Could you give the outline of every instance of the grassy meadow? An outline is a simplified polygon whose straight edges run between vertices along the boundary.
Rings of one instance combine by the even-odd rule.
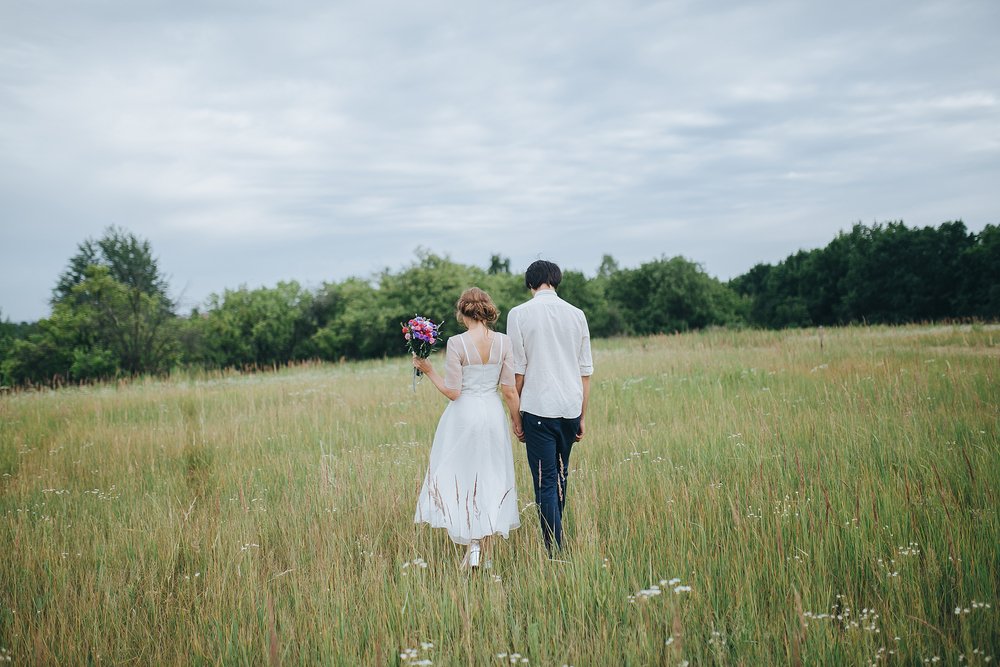
[[[462,553],[442,532],[411,523],[433,432],[446,401],[426,380],[412,393],[407,360],[303,366],[259,374],[220,373],[0,396],[0,661],[13,664],[674,665],[840,665],[987,664],[1000,659],[1000,428],[1000,328],[941,326],[783,331],[710,331],[685,335],[597,341],[587,438],[572,453],[566,523],[568,547],[558,562],[544,557],[523,447],[514,446],[523,526],[496,547],[493,570],[468,573],[456,569]]]

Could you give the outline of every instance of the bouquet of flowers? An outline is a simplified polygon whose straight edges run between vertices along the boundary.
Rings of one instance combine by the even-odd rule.
[[[400,325],[407,350],[416,357],[427,358],[435,350],[434,346],[440,339],[439,329],[440,325],[424,317],[416,315],[406,323]],[[423,373],[418,369],[414,368],[413,387],[415,392],[416,380]]]

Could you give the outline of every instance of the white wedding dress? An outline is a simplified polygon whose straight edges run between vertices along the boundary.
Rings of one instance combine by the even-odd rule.
[[[453,542],[465,545],[484,537],[499,534],[506,538],[509,532],[520,525],[516,494],[511,436],[505,410],[497,389],[498,384],[514,385],[514,378],[509,341],[505,335],[494,332],[488,361],[483,362],[474,344],[464,340],[464,334],[450,338],[447,347],[445,384],[450,388],[461,387],[460,397],[449,403],[439,421],[431,449],[429,465],[418,499],[414,522],[447,529]]]

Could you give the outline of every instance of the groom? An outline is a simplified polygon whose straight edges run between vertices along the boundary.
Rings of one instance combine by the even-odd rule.
[[[562,279],[561,269],[552,262],[540,260],[532,263],[525,272],[525,284],[532,294],[532,299],[512,309],[508,314],[507,331],[512,347],[514,371],[522,416],[522,429],[515,428],[515,435],[526,444],[527,458],[531,470],[544,540],[549,554],[553,553],[553,537],[557,551],[562,547],[562,516],[565,503],[570,454],[573,444],[584,438],[586,409],[593,366],[588,325],[584,312],[558,297],[556,291]]]

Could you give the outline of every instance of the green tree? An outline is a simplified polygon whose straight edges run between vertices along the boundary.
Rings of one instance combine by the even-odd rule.
[[[387,338],[393,338],[398,328],[394,327],[391,332],[384,330],[383,324],[392,318],[386,313],[381,294],[371,283],[359,278],[351,278],[339,283],[327,283],[320,288],[314,301],[321,305],[320,326],[311,336],[310,347],[316,357],[331,360],[371,358],[385,354],[387,349]]]
[[[567,270],[563,272],[562,282],[557,290],[561,298],[583,310],[587,318],[591,336],[595,338],[613,335],[621,331],[620,317],[617,311],[613,310],[606,293],[608,283],[610,279],[602,277],[600,273],[596,279],[588,279],[581,271]]]
[[[16,341],[25,339],[37,330],[37,325],[25,322],[15,323],[2,316],[2,311],[0,311],[0,385],[8,385],[13,384],[12,379],[6,376],[3,369],[3,364],[5,360],[9,358]]]
[[[34,332],[23,338],[14,340],[6,356],[0,364],[0,370],[5,382],[14,385],[58,385],[71,379],[71,372],[74,362],[75,325],[60,318],[47,318],[39,321]]]
[[[92,367],[108,369],[107,359],[112,358],[115,370],[131,375],[147,372],[162,372],[177,360],[177,348],[173,333],[174,305],[168,295],[168,282],[160,269],[149,242],[122,228],[110,226],[100,239],[88,239],[81,243],[54,288],[52,300],[54,311],[67,308],[78,311],[77,317],[65,317],[67,321],[77,321],[83,328],[76,337],[92,350],[80,350],[84,356],[94,354],[103,362]]]
[[[378,287],[381,299],[376,317],[382,317],[373,321],[384,340],[383,354],[394,354],[403,348],[398,333],[398,324],[418,314],[442,324],[441,332],[447,337],[460,333],[462,329],[454,317],[455,305],[460,293],[470,286],[485,286],[487,274],[480,268],[454,262],[447,256],[438,255],[421,248],[417,252],[417,261],[396,274],[385,270],[379,278]]]
[[[597,277],[600,279],[608,279],[620,270],[618,262],[609,254],[604,254],[603,256],[597,272]]]
[[[962,284],[965,270],[961,260],[966,250],[975,244],[975,239],[969,236],[962,222],[944,223],[939,227],[907,228],[901,221],[869,226],[855,225],[850,235],[851,248],[845,280],[844,309],[853,321],[896,323],[938,319],[961,314],[955,311],[960,298],[958,290]]]
[[[611,277],[608,286],[608,297],[622,313],[622,323],[625,333],[638,334],[667,333],[701,328],[713,325],[734,325],[742,322],[741,301],[735,293],[716,279],[707,275],[699,265],[682,257],[678,256],[670,259],[663,258],[643,264],[636,269],[620,270]]]
[[[285,363],[308,356],[309,349],[307,343],[316,328],[311,324],[312,295],[295,281],[281,282],[274,288],[263,287],[251,290],[244,286],[234,290],[225,290],[222,295],[210,295],[201,325],[204,329],[205,359],[213,366],[265,366]]]
[[[981,285],[996,284],[996,273],[990,278],[991,255],[984,238],[989,236],[989,228],[979,235],[969,234],[962,221],[944,222],[938,227],[908,228],[901,222],[869,225],[855,224],[849,233],[840,233],[824,248],[797,252],[774,266],[761,264],[731,282],[732,287],[750,301],[750,321],[759,326],[777,327],[860,322],[898,323],[955,317],[984,316],[989,309],[977,305],[990,301]]]
[[[53,304],[73,297],[73,289],[86,279],[88,270],[91,266],[101,266],[107,268],[110,278],[139,294],[144,294],[159,301],[167,312],[173,312],[173,305],[168,295],[168,281],[159,269],[158,261],[154,256],[149,242],[120,227],[110,225],[99,239],[87,239],[78,245],[78,251],[69,261],[67,268],[60,276],[53,292]]]
[[[962,315],[987,319],[1000,319],[1000,226],[986,225],[962,254],[961,262],[965,270],[957,301],[957,308]]]
[[[176,360],[177,347],[171,326],[174,315],[167,307],[160,293],[148,293],[112,278],[110,269],[102,265],[92,265],[84,272],[84,279],[72,287],[65,299],[54,304],[53,318],[75,323],[77,343],[74,353],[78,361],[74,375],[78,379],[116,374],[120,372],[130,375],[148,372],[161,372],[167,370]]]
[[[120,228],[110,227],[102,238],[82,242],[53,290],[52,313],[38,324],[34,332],[12,345],[2,366],[5,377],[19,383],[54,383],[165,371],[177,361],[173,306],[167,295],[167,285],[147,242]]]
[[[491,275],[500,274],[510,274],[510,261],[509,257],[504,257],[499,254],[492,254],[490,264],[487,273]]]

